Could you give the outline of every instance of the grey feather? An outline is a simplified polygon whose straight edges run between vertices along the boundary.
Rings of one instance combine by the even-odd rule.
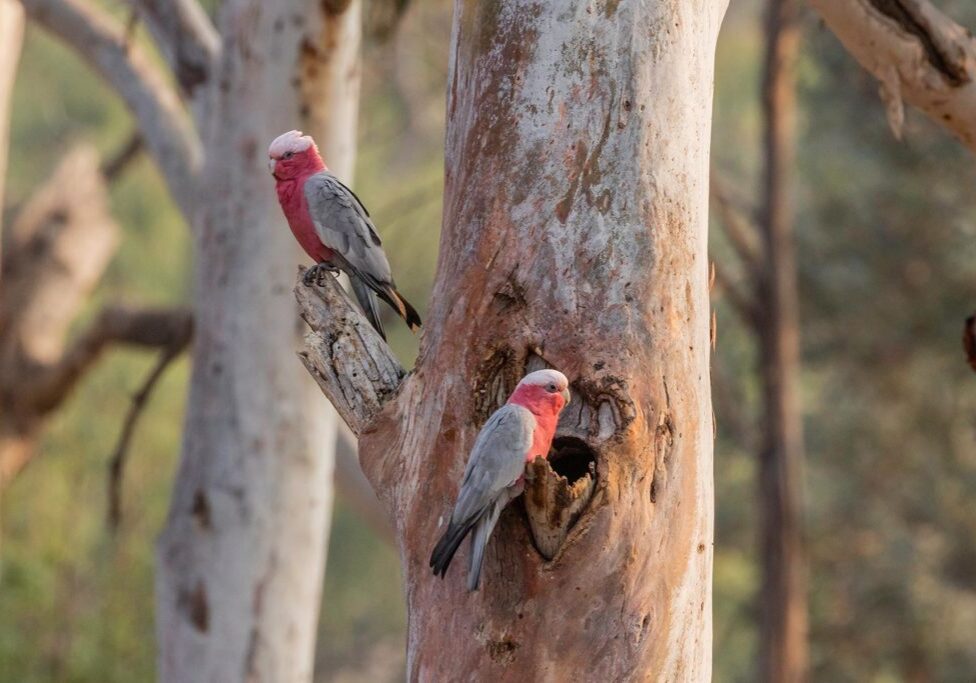
[[[535,424],[535,417],[524,407],[507,404],[492,415],[479,433],[469,458],[455,506],[448,526],[432,552],[430,564],[436,575],[444,576],[454,554],[465,536],[473,530],[468,579],[469,590],[475,590],[478,585],[486,546],[502,509],[523,491],[519,481],[524,472],[526,454],[530,448]]]
[[[522,486],[508,488],[502,496],[491,504],[486,512],[479,519],[471,536],[471,552],[469,562],[468,580],[467,584],[469,591],[477,590],[480,582],[480,575],[487,543],[503,509],[509,502],[522,492]]]
[[[377,297],[369,287],[360,278],[355,275],[349,276],[351,286],[355,296],[359,304],[373,328],[377,330],[381,337],[385,340],[386,336],[380,317]]]
[[[351,269],[362,275],[363,279],[374,286],[392,285],[393,281],[390,265],[382,248],[382,243],[366,209],[354,194],[331,173],[323,171],[310,177],[304,185],[304,193],[316,231],[323,244],[337,253],[342,259]]]
[[[458,523],[471,519],[482,512],[524,474],[525,456],[530,447],[536,419],[527,408],[512,404],[506,404],[491,416],[480,432],[470,454],[455,507],[452,516],[452,522]]]

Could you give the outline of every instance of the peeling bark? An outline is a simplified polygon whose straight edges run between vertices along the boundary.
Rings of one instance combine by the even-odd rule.
[[[976,152],[976,40],[969,31],[954,22],[926,0],[810,0],[811,4],[856,60],[879,80],[893,128],[898,135],[903,100],[923,111],[933,120],[954,134],[972,151]]]
[[[711,675],[712,425],[708,385],[707,208],[713,49],[725,3],[719,0],[695,7],[663,0],[554,4],[526,0],[480,3],[457,1],[449,86],[445,211],[437,278],[416,370],[392,391],[386,377],[352,401],[336,382],[321,385],[331,400],[355,408],[363,467],[393,521],[404,567],[409,617],[408,666],[410,680],[459,680],[473,675],[490,680],[614,680],[707,681]],[[466,594],[460,570],[441,581],[431,575],[427,558],[456,494],[457,483],[477,431],[523,373],[544,364],[568,374],[574,399],[560,421],[557,437],[579,439],[596,460],[596,490],[551,563],[535,550],[525,518],[509,505],[488,548],[480,593]],[[348,329],[342,312],[310,335],[306,347],[314,372],[327,371],[335,330]]]

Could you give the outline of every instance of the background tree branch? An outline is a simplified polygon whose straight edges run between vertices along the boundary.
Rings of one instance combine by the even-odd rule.
[[[159,166],[175,201],[187,219],[192,216],[196,189],[202,160],[201,143],[179,97],[163,75],[139,46],[128,41],[125,27],[99,8],[81,0],[21,0],[30,18],[48,30],[77,52],[122,98],[138,122],[147,147]]]
[[[953,133],[972,151],[976,150],[976,38],[926,0],[810,0],[811,5],[819,12],[828,26],[856,60],[879,80],[888,112],[888,119],[896,136],[900,136],[903,119],[903,100],[920,109],[933,120]]]
[[[196,0],[130,0],[130,4],[137,10],[139,16],[144,20],[182,91],[188,98],[192,98],[197,87],[210,77],[220,51],[220,37],[209,17]]]
[[[51,176],[22,207],[5,236],[0,299],[0,484],[7,484],[33,457],[37,438],[45,418],[65,400],[79,380],[110,344],[130,344],[145,347],[170,347],[185,344],[193,327],[188,311],[136,309],[116,306],[105,307],[85,331],[69,343],[67,334],[104,273],[118,246],[120,229],[110,214],[108,192],[98,156],[92,146],[80,145],[69,151]],[[125,166],[119,157],[115,164]],[[122,156],[132,156],[125,149]]]

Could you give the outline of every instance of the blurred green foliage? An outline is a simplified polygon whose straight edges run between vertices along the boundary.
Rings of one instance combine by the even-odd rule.
[[[874,81],[860,70],[813,17],[809,17],[800,69],[797,247],[801,272],[805,421],[809,451],[807,490],[811,568],[813,680],[831,681],[969,681],[976,667],[976,390],[958,348],[962,319],[976,307],[976,200],[973,158],[917,113],[909,113],[905,142],[897,143],[888,132]],[[111,352],[89,376],[48,428],[42,453],[4,494],[0,586],[0,683],[153,680],[154,662],[152,551],[164,520],[179,444],[188,363],[177,363],[157,389],[135,437],[124,496],[125,521],[114,537],[106,531],[106,462],[129,399],[153,360],[143,353]],[[450,2],[414,3],[396,38],[367,46],[356,190],[376,217],[405,295],[423,308],[432,283],[439,232],[443,166],[442,139]],[[715,374],[719,431],[716,449],[715,680],[753,681],[756,650],[755,429],[757,394],[753,341],[720,299]],[[404,618],[397,555],[343,504],[340,491],[331,538],[317,661],[321,681],[392,681],[402,679]],[[106,155],[125,142],[132,126],[124,107],[69,52],[37,31],[30,30],[15,96],[8,207],[16,207],[50,171],[62,151],[76,140],[90,140]],[[143,158],[112,188],[113,208],[126,237],[88,312],[106,300],[169,304],[189,300],[190,240],[152,165]],[[754,195],[759,164],[758,65],[762,40],[757,1],[733,3],[722,34],[717,62],[714,159],[744,196]],[[394,322],[392,342],[403,359],[413,358],[416,341]],[[943,6],[967,25],[976,27],[976,8],[959,0]],[[713,253],[724,262],[733,258],[718,238]]]

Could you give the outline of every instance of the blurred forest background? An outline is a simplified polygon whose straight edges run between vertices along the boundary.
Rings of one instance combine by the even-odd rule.
[[[944,132],[909,110],[902,143],[891,136],[875,80],[862,70],[811,13],[804,13],[798,90],[796,250],[800,276],[803,416],[807,449],[805,500],[810,567],[810,644],[813,681],[973,681],[976,663],[976,379],[965,365],[959,342],[962,321],[976,306],[976,160]],[[107,463],[131,397],[155,359],[150,354],[125,350],[108,353],[47,428],[43,452],[3,495],[0,591],[0,682],[153,680],[155,668],[152,547],[164,521],[178,453],[188,370],[185,357],[172,367],[158,386],[135,436],[124,492],[123,526],[113,535],[106,526]],[[412,4],[395,35],[367,37],[355,189],[375,217],[405,294],[422,306],[433,279],[441,209],[444,109],[451,2],[426,0]],[[756,484],[759,400],[754,339],[717,290],[718,334],[714,379],[718,435],[715,454],[717,503],[714,608],[715,681],[756,680],[758,563]],[[329,550],[316,667],[321,681],[402,681],[405,618],[396,553],[344,500],[340,488]],[[75,141],[91,141],[107,157],[126,143],[133,129],[127,113],[109,89],[59,43],[30,27],[15,89],[6,212],[25,200]],[[149,160],[141,157],[112,186],[112,211],[125,230],[121,247],[89,308],[109,299],[174,305],[189,300],[189,235]],[[717,62],[713,163],[737,195],[755,196],[761,149],[760,82],[763,25],[757,0],[733,0],[722,31]],[[939,6],[965,26],[976,27],[976,5],[966,0],[944,0]],[[416,341],[394,324],[393,346],[407,362],[414,356]],[[729,245],[714,232],[712,258],[733,264]]]

